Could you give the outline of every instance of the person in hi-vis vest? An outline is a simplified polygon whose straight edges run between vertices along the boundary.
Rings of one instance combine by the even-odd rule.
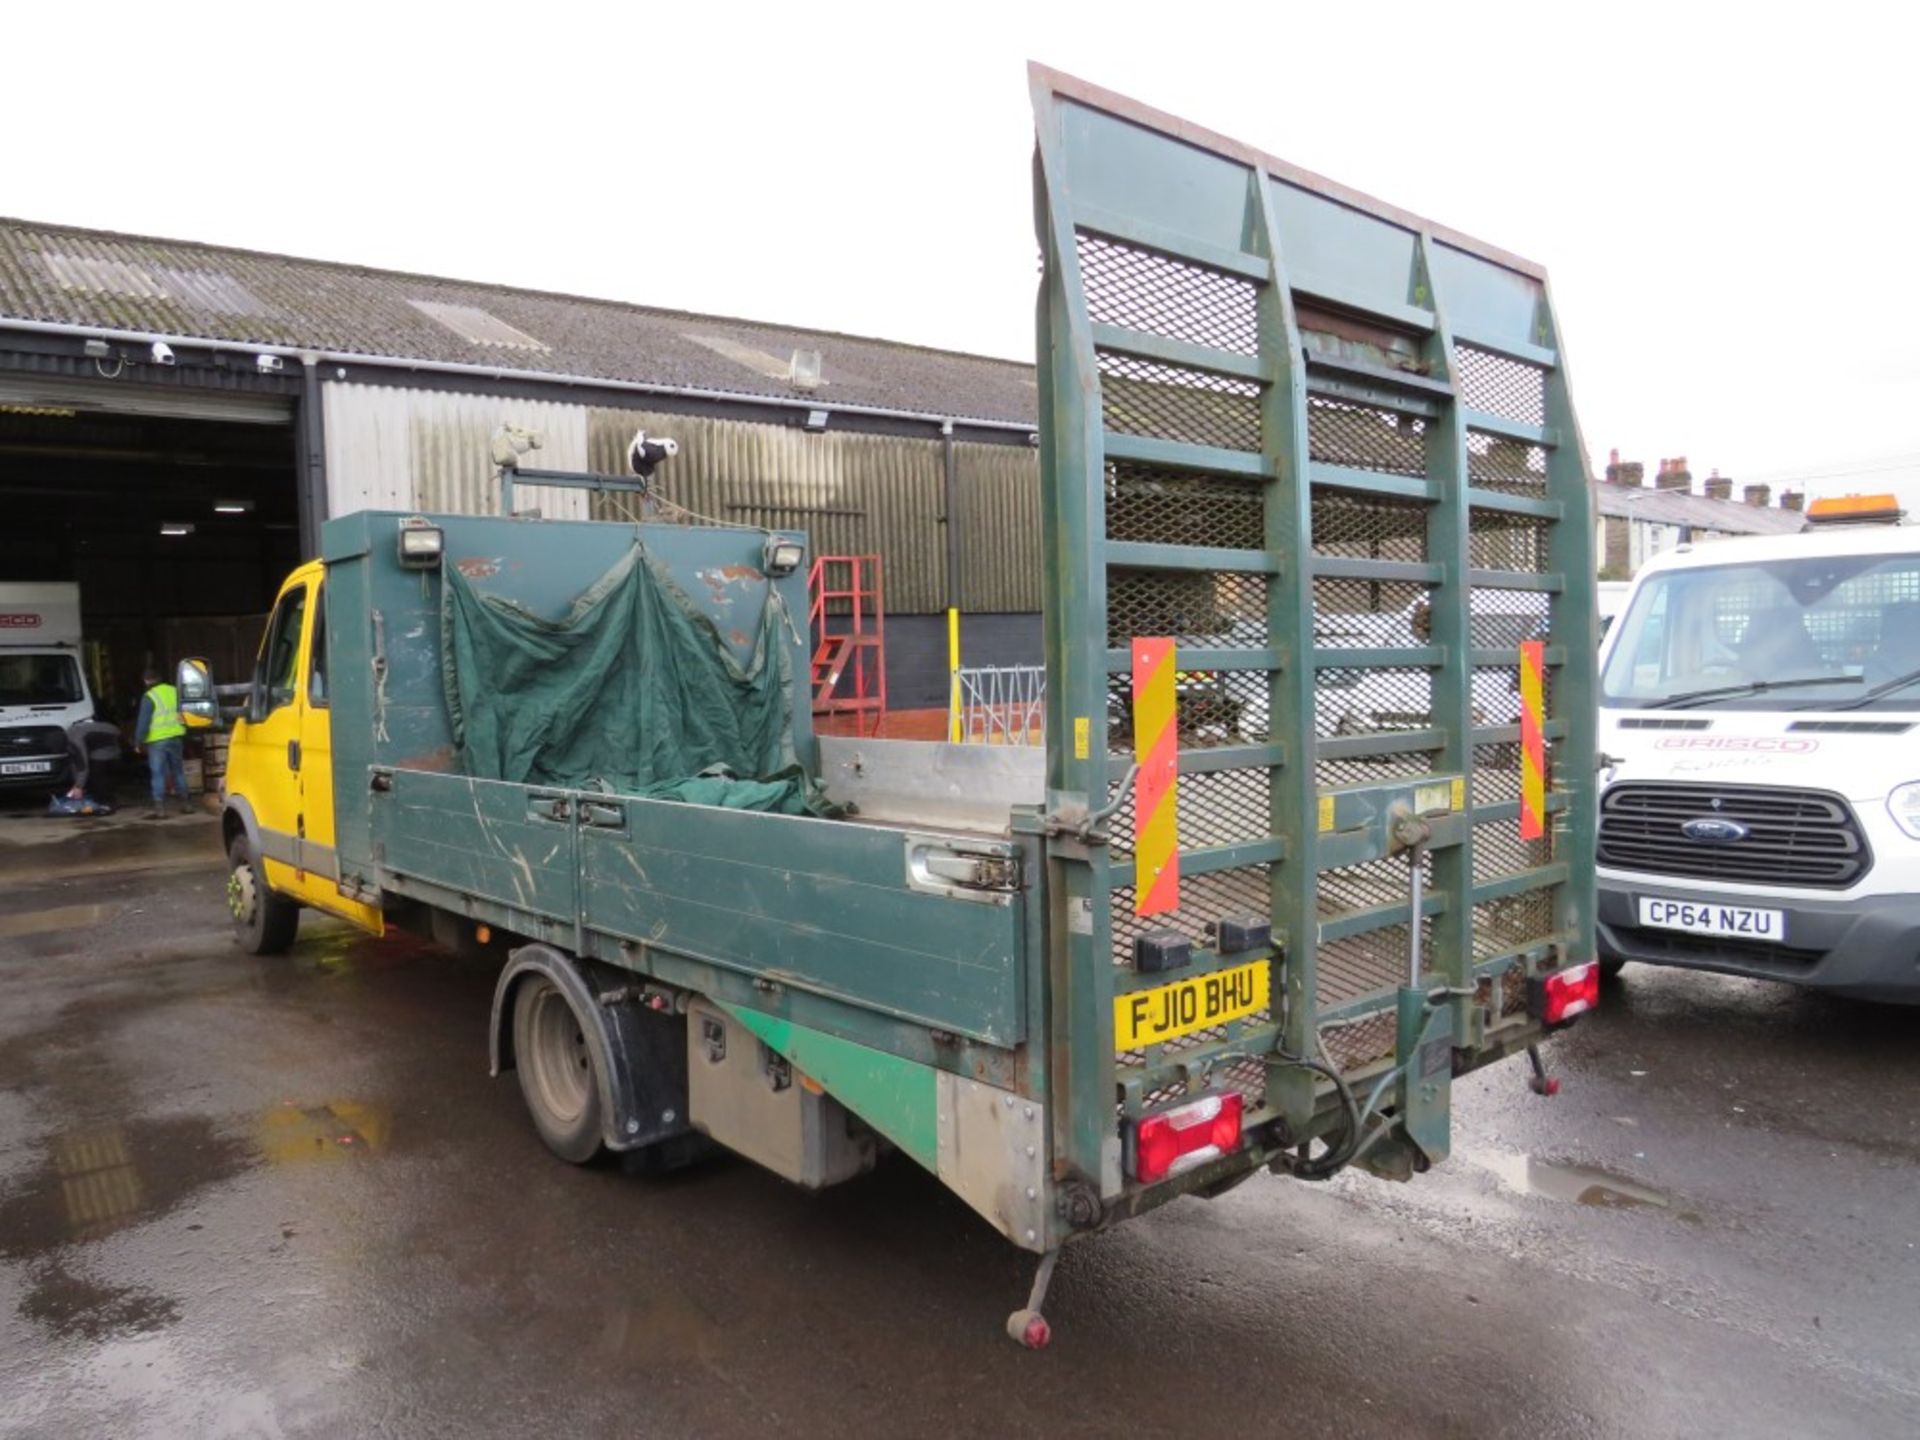
[[[153,807],[146,818],[162,818],[167,812],[167,799],[170,788],[178,795],[183,814],[190,806],[184,766],[183,743],[185,728],[181,716],[176,688],[165,681],[158,671],[148,667],[144,675],[145,692],[141,699],[134,729],[135,750],[144,750],[148,761]]]

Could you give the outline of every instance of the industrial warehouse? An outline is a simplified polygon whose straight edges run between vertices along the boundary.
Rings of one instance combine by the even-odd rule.
[[[0,581],[78,581],[94,687],[109,712],[129,720],[144,664],[199,653],[230,679],[248,674],[270,602],[287,567],[315,553],[322,521],[363,508],[497,515],[501,497],[488,440],[503,424],[529,428],[542,442],[528,463],[555,470],[620,472],[636,429],[676,439],[680,452],[658,475],[658,492],[685,510],[723,521],[805,532],[816,555],[880,556],[887,692],[895,708],[947,704],[948,609],[960,611],[970,664],[1038,663],[1040,568],[1034,377],[1028,365],[887,342],[156,239],[0,220],[0,444],[10,521],[0,538]],[[632,499],[524,486],[515,505],[554,518],[626,518]]]
[[[814,557],[845,557],[814,579],[815,685],[823,724],[912,734],[915,716],[962,706],[988,738],[1037,739],[1042,567],[1036,380],[1029,365],[877,340],[181,242],[0,220],[0,446],[15,523],[0,541],[0,581],[78,582],[92,691],[111,719],[130,720],[143,667],[197,654],[234,682],[249,675],[273,594],[288,565],[316,554],[324,520],[368,508],[499,515],[503,492],[489,442],[505,426],[538,436],[528,468],[621,474],[636,430],[678,443],[651,483],[666,511],[644,513],[634,496],[518,485],[514,509],[550,518],[653,519],[668,515],[805,533]],[[1418,438],[1359,408],[1316,411],[1314,460],[1417,475]],[[1525,444],[1498,439],[1474,453],[1476,475],[1508,474],[1523,493],[1538,485]],[[1331,547],[1361,559],[1406,558],[1420,548],[1410,535],[1364,527]],[[1331,598],[1337,609],[1371,610],[1411,595],[1377,583]],[[1204,585],[1164,602],[1158,624],[1218,607]],[[1107,386],[1151,410],[1155,389],[1114,374]],[[1525,560],[1483,536],[1481,558]],[[858,636],[847,649],[820,648],[833,631]]]

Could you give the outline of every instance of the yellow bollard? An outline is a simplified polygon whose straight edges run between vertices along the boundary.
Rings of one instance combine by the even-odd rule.
[[[959,610],[950,606],[947,612],[948,626],[950,687],[949,706],[949,738],[952,743],[961,743],[962,737]]]

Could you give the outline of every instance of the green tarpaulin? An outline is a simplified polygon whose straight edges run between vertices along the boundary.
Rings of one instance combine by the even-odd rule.
[[[790,718],[792,677],[784,636],[792,624],[771,584],[748,662],[739,661],[716,626],[637,546],[578,597],[561,620],[548,620],[505,598],[482,593],[454,566],[443,573],[443,678],[455,742],[468,775],[563,788],[586,788],[754,810],[821,813],[826,809],[796,760]]]

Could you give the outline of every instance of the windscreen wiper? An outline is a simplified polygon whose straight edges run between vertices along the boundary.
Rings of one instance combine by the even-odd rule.
[[[1876,699],[1899,690],[1920,681],[1920,670],[1916,670],[1875,686],[1844,704],[1828,707],[1835,710],[1850,710],[1860,708]]]
[[[1860,675],[1837,674],[1828,676],[1795,678],[1777,681],[1760,680],[1741,684],[1686,692],[1647,704],[1645,709],[1681,708],[1719,698],[1730,698],[1785,689],[1837,683],[1861,683]],[[1908,679],[1920,679],[1918,674]]]

